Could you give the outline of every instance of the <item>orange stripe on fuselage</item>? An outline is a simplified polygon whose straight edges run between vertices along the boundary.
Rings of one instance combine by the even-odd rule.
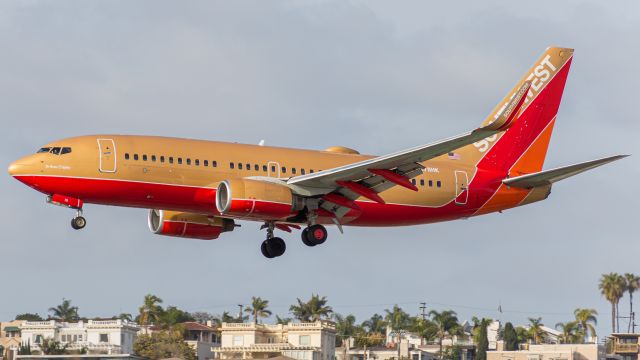
[[[555,122],[555,117],[540,134],[537,138],[516,162],[508,172],[511,177],[540,171],[543,165]],[[494,194],[474,215],[480,215],[517,206],[524,200],[531,190],[511,187],[501,184]]]

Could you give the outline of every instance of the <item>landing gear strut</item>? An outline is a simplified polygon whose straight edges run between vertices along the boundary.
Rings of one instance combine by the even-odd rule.
[[[324,226],[319,224],[315,224],[308,227],[303,230],[301,234],[301,237],[304,244],[311,247],[314,246],[319,245],[325,242],[328,236],[328,232]]]
[[[71,225],[73,229],[78,230],[83,229],[86,225],[87,221],[86,220],[82,215],[82,210],[78,210],[76,217],[74,217],[71,221]]]
[[[286,245],[283,239],[278,237],[274,237],[274,230],[275,226],[273,222],[268,222],[262,227],[266,227],[267,231],[267,239],[261,243],[261,251],[264,256],[268,258],[274,258],[283,255],[286,250]]]

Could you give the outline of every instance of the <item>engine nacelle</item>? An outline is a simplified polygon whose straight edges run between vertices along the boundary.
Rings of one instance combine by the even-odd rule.
[[[153,233],[161,235],[206,240],[212,240],[218,238],[221,233],[231,231],[235,228],[235,224],[233,220],[199,214],[160,210],[154,210],[149,211],[148,223],[149,228]]]
[[[286,218],[295,215],[296,211],[302,208],[299,199],[295,197],[291,190],[286,186],[270,182],[246,179],[234,179],[232,180],[225,180],[218,185],[216,195],[216,206],[218,211],[222,214],[242,218],[246,218],[266,220],[277,220]]]

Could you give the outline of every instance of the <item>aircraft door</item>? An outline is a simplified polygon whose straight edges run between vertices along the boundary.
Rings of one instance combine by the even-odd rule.
[[[456,186],[455,195],[456,196],[455,201],[455,205],[466,205],[469,197],[468,190],[468,175],[466,171],[454,170]]]
[[[269,161],[268,164],[268,176],[270,177],[274,177],[279,178],[281,174],[280,172],[281,170],[279,163],[274,161]]]
[[[105,173],[116,173],[116,151],[115,144],[113,139],[97,139],[99,150],[99,171]]]

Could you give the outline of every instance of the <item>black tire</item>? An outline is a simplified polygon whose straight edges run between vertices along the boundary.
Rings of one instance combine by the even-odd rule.
[[[269,252],[268,253],[267,244],[267,240],[266,240],[262,242],[261,247],[261,251],[264,257],[265,256],[267,258],[273,258]]]
[[[305,230],[308,230],[306,234],[306,239],[307,237],[308,242],[318,245],[324,243],[328,237],[328,233],[326,229],[323,225],[318,224],[310,226]]]
[[[275,238],[268,239],[266,242],[266,246],[267,252],[275,257],[279,257],[279,256],[283,255],[286,250],[286,244],[283,239],[282,239],[278,237],[273,237]]]
[[[317,244],[309,240],[308,235],[309,230],[310,229],[306,228],[302,230],[301,236],[302,242],[307,246],[312,247],[316,245]]]
[[[84,217],[80,216],[76,217],[71,220],[71,225],[73,229],[78,230],[83,229],[86,225],[86,220]]]

